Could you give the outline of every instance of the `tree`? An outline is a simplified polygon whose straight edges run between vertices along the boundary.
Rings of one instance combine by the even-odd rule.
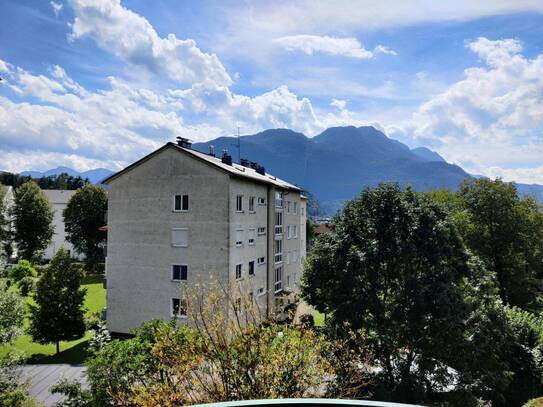
[[[495,273],[499,283],[500,295],[504,303],[535,311],[541,310],[543,306],[540,296],[543,276],[543,209],[530,197],[521,199],[514,184],[504,182],[499,179],[494,180],[482,179],[469,179],[462,184],[458,194],[461,201],[461,209],[464,215],[462,221],[457,224],[467,246],[484,261],[487,268]]]
[[[9,290],[4,282],[0,282],[0,345],[2,345],[12,341],[18,336],[23,325],[24,315],[24,301],[15,291]]]
[[[86,291],[80,287],[82,278],[79,270],[71,267],[71,261],[68,251],[61,247],[55,255],[39,280],[36,287],[35,300],[37,305],[31,307],[30,322],[30,332],[34,341],[42,344],[51,343],[56,343],[56,352],[59,353],[59,342],[78,339],[84,335],[85,329],[83,304]]]
[[[15,230],[14,237],[19,252],[24,259],[31,260],[47,247],[53,235],[54,229],[52,223],[54,215],[54,210],[43,192],[34,181],[29,181],[17,188],[14,201],[13,214]]]
[[[78,190],[71,198],[66,207],[63,213],[67,234],[67,239],[74,247],[78,251],[85,254],[88,262],[93,263],[100,261],[103,257],[103,245],[106,239],[106,234],[98,229],[104,225],[107,208],[107,195],[103,188],[93,185],[86,185]]]
[[[420,402],[451,383],[453,376],[443,361],[458,352],[463,341],[464,322],[470,313],[462,290],[475,268],[445,210],[438,204],[408,188],[404,192],[395,184],[382,184],[373,190],[365,189],[359,197],[347,203],[343,212],[335,217],[333,232],[318,239],[308,259],[302,282],[302,292],[307,302],[326,314],[331,315],[330,325],[340,328],[346,324],[354,330],[362,329],[367,336],[366,347],[381,370],[375,376],[375,394],[377,398],[400,400],[406,402]]]

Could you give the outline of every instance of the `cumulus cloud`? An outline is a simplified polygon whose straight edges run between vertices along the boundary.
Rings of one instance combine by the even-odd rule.
[[[93,38],[100,47],[133,65],[143,67],[154,74],[160,75],[183,84],[190,84],[204,82],[229,86],[232,82],[231,78],[217,56],[202,52],[193,39],[178,39],[173,33],[164,38],[160,37],[147,19],[121,5],[120,0],[70,0],[75,14],[75,19],[72,25],[71,39],[77,39],[86,36]]]
[[[7,63],[4,61],[0,59],[0,72],[9,72],[9,68]]]
[[[331,100],[330,106],[335,107],[340,110],[346,109],[345,108],[347,103],[345,100],[335,99],[335,98]]]
[[[335,37],[311,35],[291,35],[274,39],[273,43],[283,48],[288,51],[299,51],[309,55],[316,53],[322,53],[332,55],[348,57],[358,59],[370,59],[374,57],[376,53],[396,55],[396,53],[388,48],[381,45],[378,45],[373,52],[366,49],[356,38],[352,37],[343,38]]]
[[[523,172],[523,178],[527,179],[529,175],[538,173],[543,155],[543,55],[539,55],[532,59],[523,56],[521,42],[515,39],[494,40],[479,38],[466,44],[467,49],[477,54],[481,59],[483,66],[469,68],[464,71],[464,78],[422,105],[414,115],[410,130],[418,138],[434,141],[447,159],[467,166],[469,170],[485,172],[485,168],[493,168],[493,173],[499,173],[497,168],[501,168],[504,176],[513,175],[506,169],[520,166],[531,167]]]

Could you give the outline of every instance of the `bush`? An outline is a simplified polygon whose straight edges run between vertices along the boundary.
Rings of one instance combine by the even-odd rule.
[[[12,279],[16,282],[21,280],[26,277],[37,277],[36,271],[30,262],[26,260],[20,260],[17,265],[12,268],[10,274]]]
[[[101,317],[101,313],[99,310],[98,312],[90,313],[85,315],[85,321],[86,329],[89,330],[95,330],[100,327],[103,322],[104,322],[102,318]]]
[[[525,407],[543,407],[543,397],[541,397],[539,398],[530,400],[522,406]]]
[[[101,262],[97,263],[88,263],[85,267],[87,274],[104,274],[105,270],[105,263]]]
[[[31,292],[34,291],[36,284],[36,279],[32,277],[28,276],[27,276],[22,278],[22,279],[18,281],[17,286],[20,291],[21,295],[25,297]]]

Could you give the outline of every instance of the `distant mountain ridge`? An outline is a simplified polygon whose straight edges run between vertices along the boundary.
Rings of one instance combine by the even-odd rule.
[[[382,132],[370,126],[358,127],[348,126],[330,128],[312,138],[288,129],[271,129],[252,135],[240,137],[241,157],[258,162],[264,166],[267,172],[299,186],[311,193],[329,215],[342,207],[343,203],[359,194],[364,187],[372,187],[382,182],[397,182],[403,185],[411,185],[417,190],[425,191],[434,188],[445,188],[456,189],[463,180],[469,177],[481,177],[474,175],[470,175],[457,165],[448,163],[437,153],[425,147],[411,149],[403,143],[389,138]],[[104,168],[100,168],[83,172],[79,172],[68,167],[59,167],[44,172],[26,171],[20,174],[38,177],[66,173],[88,179],[93,183],[98,183],[114,172]],[[238,162],[237,137],[220,137],[209,142],[192,144],[194,149],[208,154],[211,145],[219,157],[223,150],[228,150],[234,160]],[[522,194],[534,196],[543,204],[543,185],[517,184],[518,190]]]
[[[108,176],[114,173],[114,171],[104,168],[99,168],[88,170],[89,171],[80,172],[69,167],[64,166],[60,166],[43,172],[37,171],[25,171],[20,173],[20,175],[27,176],[34,178],[38,178],[50,176],[58,175],[62,173],[67,173],[68,175],[76,177],[79,176],[84,179],[88,179],[92,184],[98,184],[104,179]]]

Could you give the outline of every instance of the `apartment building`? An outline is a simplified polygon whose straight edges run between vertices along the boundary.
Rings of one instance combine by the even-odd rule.
[[[183,293],[201,289],[212,282],[218,283],[232,291],[232,295],[248,295],[260,304],[270,316],[277,312],[277,298],[296,292],[306,251],[305,243],[306,201],[298,187],[266,173],[263,167],[246,159],[236,164],[226,152],[217,158],[212,151],[208,154],[193,150],[188,140],[180,139],[177,144],[169,143],[104,181],[109,186],[108,213],[108,252],[106,261],[107,325],[109,330],[116,333],[127,333],[147,320],[155,318],[168,319],[176,316],[181,322],[190,323],[187,299]]]
[[[66,236],[65,225],[63,216],[63,212],[67,205],[71,197],[75,194],[76,190],[42,190],[54,209],[54,216],[53,221],[54,233],[50,243],[44,252],[43,257],[45,259],[52,259],[61,246],[68,250],[71,256],[75,258],[83,258],[83,256],[75,251],[71,243],[66,240]]]

